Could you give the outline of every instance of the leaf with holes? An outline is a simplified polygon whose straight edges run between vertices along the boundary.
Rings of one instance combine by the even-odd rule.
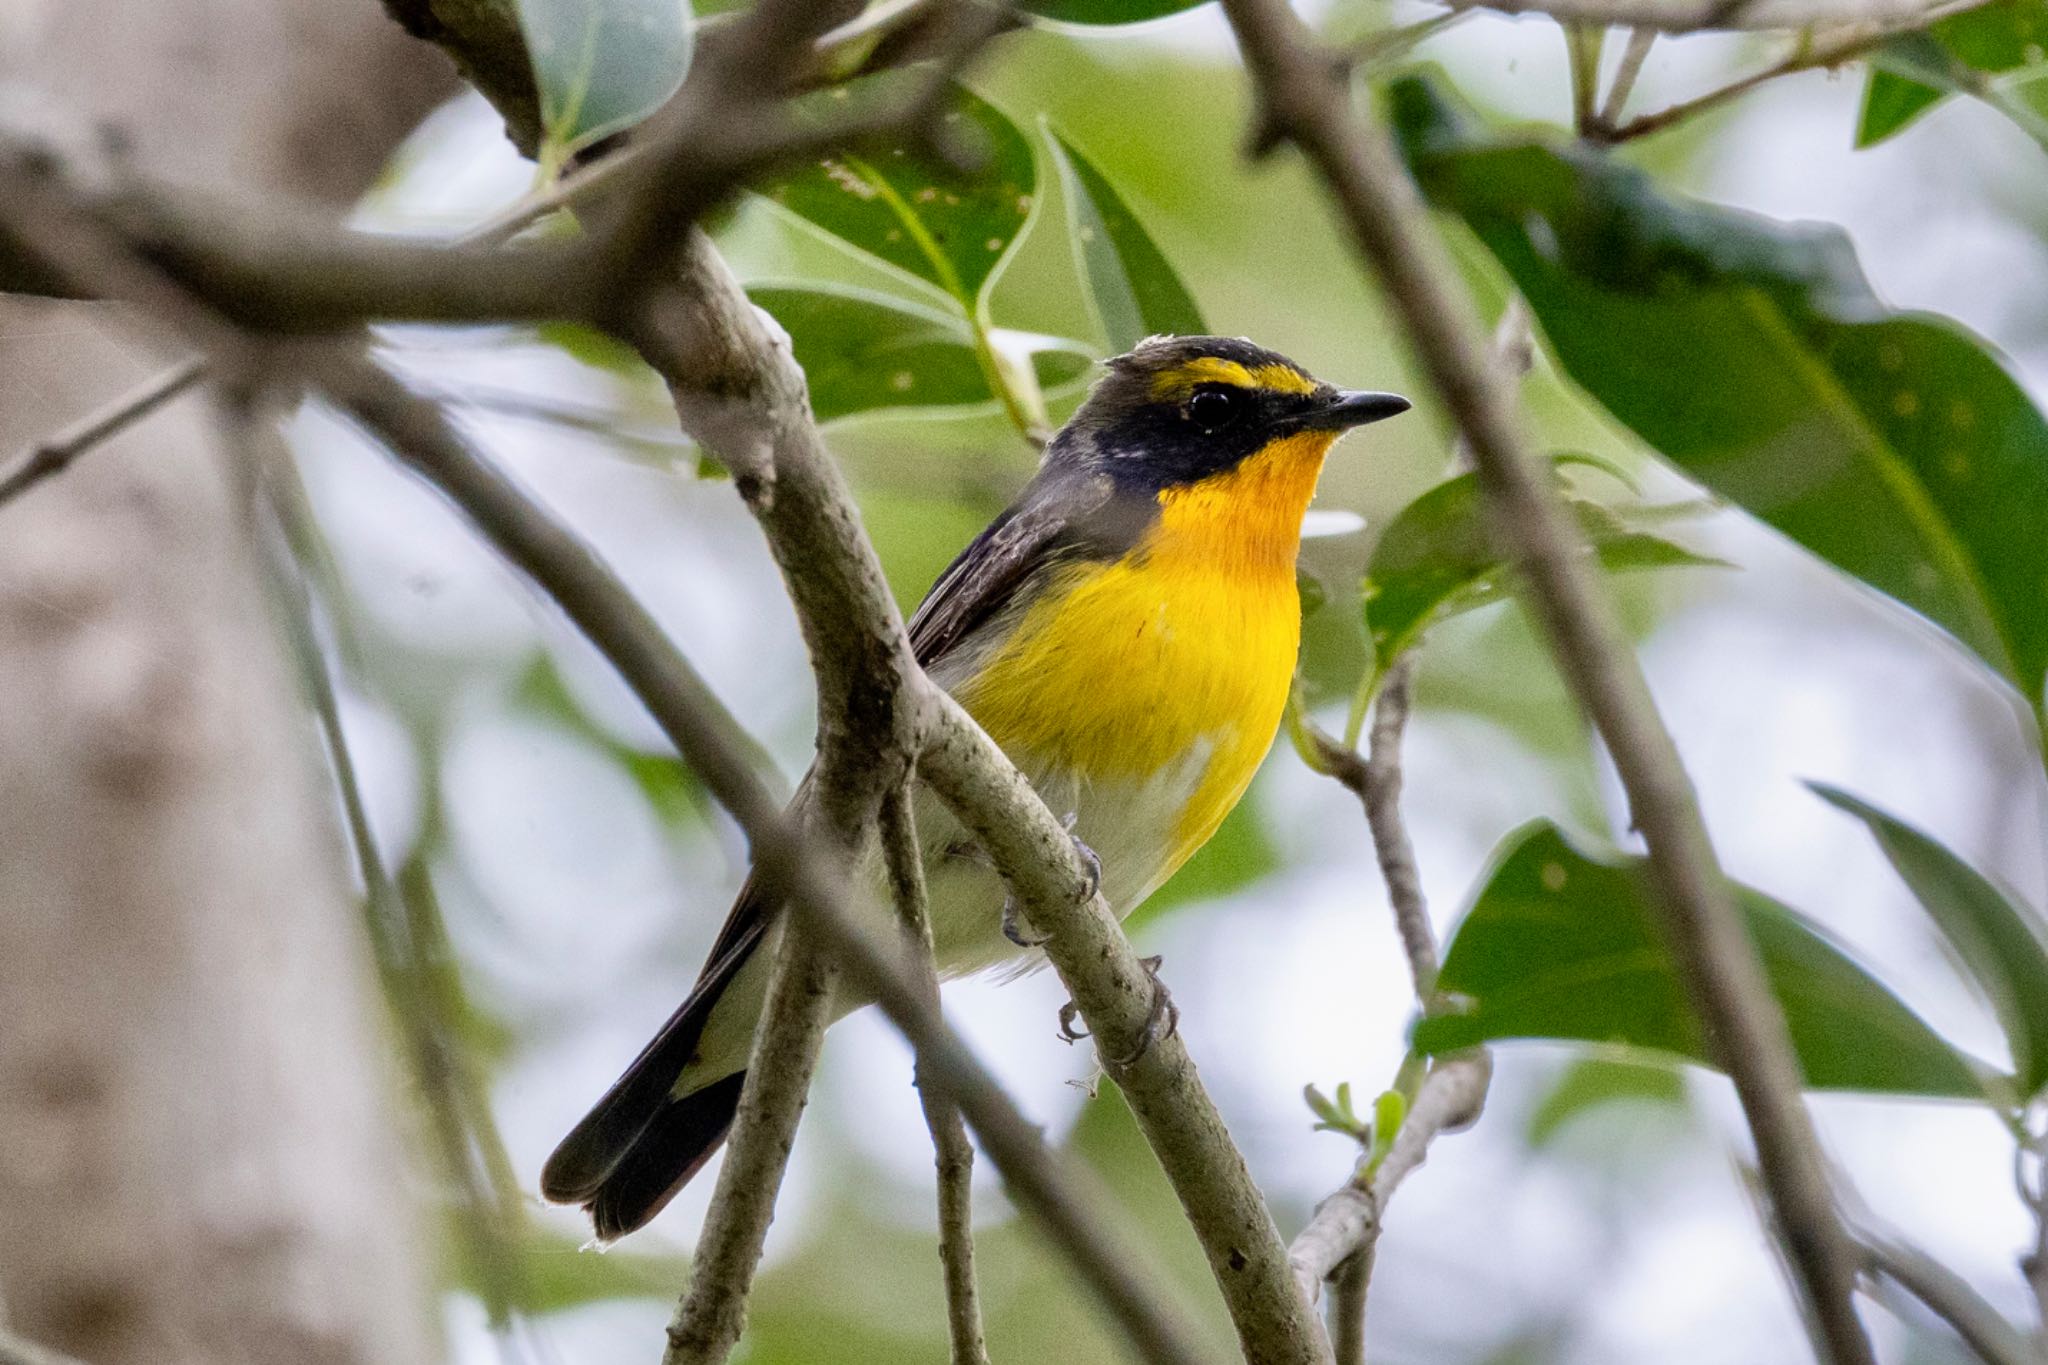
[[[1451,478],[1420,495],[1391,520],[1372,550],[1362,589],[1365,618],[1375,656],[1374,669],[1383,673],[1431,624],[1502,599],[1511,590],[1511,567],[1498,553],[1485,525],[1477,476],[1469,473]],[[1624,511],[1580,498],[1566,499],[1603,566],[1610,571],[1691,566],[1725,566],[1723,561],[1699,555],[1669,540],[1631,527]]]
[[[949,154],[957,154],[971,169],[949,164],[907,138],[887,141],[810,163],[760,187],[767,198],[814,227],[933,286],[972,313],[1031,218],[1036,186],[1033,153],[1023,133],[995,107],[957,85],[950,92],[935,127]],[[831,117],[843,113],[844,103],[900,96],[909,75],[893,72],[860,80],[806,101]]]
[[[517,0],[517,11],[538,90],[544,136],[543,164],[558,167],[566,155],[599,139],[633,126],[663,104],[679,87],[688,68],[693,46],[694,19],[688,0]]]
[[[2048,1081],[2048,949],[2038,917],[1947,848],[1918,829],[1836,787],[1812,782],[1807,785],[1820,797],[1863,822],[1955,952],[2000,1019],[2025,1094],[2037,1093]]]
[[[1104,174],[1047,121],[1040,120],[1060,172],[1069,220],[1070,237],[1091,310],[1112,350],[1123,353],[1151,335],[1201,335],[1208,330],[1191,296],[1154,241]]]
[[[1407,78],[1390,91],[1408,157],[1431,200],[1462,217],[1528,297],[1561,364],[1581,387],[1670,461],[1842,570],[1942,626],[2018,689],[2040,716],[2048,654],[2048,467],[2048,423],[1986,344],[1949,320],[1888,310],[1868,288],[1846,237],[1835,229],[1789,225],[1668,195],[1641,172],[1594,152],[1533,135],[1490,135],[1424,80]]]
[[[882,408],[931,407],[989,403],[994,399],[967,325],[958,316],[879,293],[848,287],[774,283],[749,285],[748,296],[777,320],[791,338],[794,356],[807,377],[815,417],[822,422]],[[1056,338],[1030,338],[1041,347],[1030,356],[1038,383],[1051,388],[1075,380],[1093,363],[1081,344]]]
[[[1573,847],[1556,827],[1544,821],[1511,834],[1447,947],[1439,988],[1463,999],[1463,1010],[1424,1018],[1415,1028],[1415,1047],[1433,1054],[1508,1039],[1572,1040],[1649,1048],[1712,1064],[1712,1057],[1658,926],[1657,898],[1643,859],[1616,855],[1595,860]],[[1981,1098],[2001,1081],[1993,1069],[1955,1049],[1809,921],[1758,891],[1736,885],[1737,902],[1783,1012],[1807,1087],[1921,1096]]]

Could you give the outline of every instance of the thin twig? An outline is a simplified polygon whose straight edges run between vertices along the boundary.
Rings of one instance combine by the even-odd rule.
[[[728,1357],[744,1331],[747,1301],[831,1009],[836,972],[815,943],[807,920],[785,920],[733,1130],[691,1265],[691,1278],[668,1329],[663,1365],[715,1365]]]
[[[1971,1350],[1989,1365],[2041,1365],[2043,1353],[1963,1279],[1918,1249],[1865,1230],[1854,1233],[1865,1273],[1892,1281],[1950,1326]]]
[[[1262,99],[1262,145],[1290,139],[1304,152],[1329,186],[1362,254],[1378,275],[1431,382],[1469,440],[1493,525],[1523,570],[1530,601],[1557,662],[1605,742],[1646,843],[1662,926],[1715,1057],[1734,1082],[1753,1135],[1781,1240],[1834,1365],[1870,1365],[1872,1352],[1853,1303],[1854,1263],[1807,1111],[1784,1022],[1712,850],[1688,777],[1576,528],[1529,455],[1512,393],[1486,354],[1480,326],[1386,131],[1366,110],[1354,110],[1348,85],[1314,48],[1300,21],[1277,0],[1223,0]]]
[[[1788,75],[1837,65],[1867,52],[1896,36],[1892,31],[1852,33],[1815,46],[1802,36],[1791,53],[1768,67],[1693,98],[1619,124],[1605,114],[1594,127],[1580,130],[1592,140],[1612,146],[1659,132],[1718,107],[1766,83]]]
[[[1361,1160],[1351,1181],[1323,1201],[1289,1249],[1290,1266],[1301,1292],[1313,1300],[1326,1280],[1353,1256],[1369,1252],[1380,1233],[1382,1212],[1403,1180],[1425,1161],[1430,1145],[1441,1134],[1471,1125],[1482,1109],[1491,1073],[1490,1059],[1482,1049],[1439,1059],[1428,1071],[1389,1150],[1375,1171],[1369,1157]]]
[[[1591,130],[1596,120],[1597,110],[1599,69],[1606,33],[1605,26],[1578,21],[1568,21],[1559,25],[1566,45],[1573,100],[1574,127],[1583,135]]]
[[[1545,14],[1558,20],[1644,28],[1674,34],[1711,30],[1799,30],[1804,28],[1870,25],[1896,31],[1922,27],[1936,19],[1984,5],[1990,0],[1446,0],[1455,9],[1487,9],[1509,14]]]
[[[975,1272],[971,1198],[973,1151],[956,1104],[920,1077],[917,1088],[935,1156],[940,1252],[947,1303],[952,1365],[989,1365]],[[912,782],[907,777],[883,796],[878,832],[891,891],[918,962],[927,966],[932,1007],[937,1008],[939,993],[923,859],[916,828]]]
[[[1611,130],[1618,125],[1638,79],[1659,35],[1654,29],[1636,28],[1630,31],[1624,51],[1595,119],[1595,127],[1599,130]]]
[[[2030,1104],[2022,1106],[2016,1121],[2013,1178],[2018,1195],[2034,1221],[2035,1228],[2032,1248],[2020,1258],[2020,1269],[2034,1299],[2038,1338],[2042,1343],[2042,1354],[2048,1357],[2048,1156],[2044,1156],[2044,1148],[2048,1148],[2048,1137],[2036,1129],[2042,1120],[2041,1106]],[[2027,1166],[2034,1167],[2030,1178]]]
[[[1376,1259],[1377,1239],[1373,1239],[1343,1262],[1331,1278],[1328,1315],[1335,1365],[1365,1365],[1365,1322],[1370,1281]]]
[[[1389,670],[1376,701],[1370,735],[1370,755],[1363,769],[1363,785],[1358,794],[1363,801],[1381,873],[1386,883],[1398,930],[1409,964],[1417,1002],[1429,1009],[1435,1001],[1438,951],[1413,850],[1399,807],[1402,784],[1401,743],[1409,712],[1414,662],[1412,653],[1397,661]]]
[[[263,538],[263,576],[299,668],[300,680],[320,731],[357,876],[364,889],[366,922],[376,964],[436,1146],[443,1174],[456,1190],[456,1221],[466,1257],[493,1329],[508,1327],[522,1298],[520,1242],[523,1234],[523,1207],[502,1141],[456,1033],[466,1004],[450,963],[433,961],[445,947],[445,932],[428,888],[409,893],[392,875],[376,839],[341,716],[330,660],[321,645],[306,568],[294,558],[319,532],[301,523],[296,486],[280,486],[289,456],[273,425],[239,398],[226,414],[232,440],[274,520],[273,534]]]
[[[67,469],[75,460],[130,427],[194,386],[204,374],[204,361],[194,357],[173,365],[84,419],[35,444],[6,475],[0,477],[0,505],[4,505],[34,485]]]

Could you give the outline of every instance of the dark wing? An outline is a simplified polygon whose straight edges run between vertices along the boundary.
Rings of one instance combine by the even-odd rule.
[[[1141,517],[1115,515],[1119,503],[1109,476],[1058,470],[1041,472],[1010,507],[985,529],[940,575],[907,626],[917,662],[927,669],[948,655],[965,638],[1007,606],[1034,572],[1074,555],[1120,554],[1142,530]]]

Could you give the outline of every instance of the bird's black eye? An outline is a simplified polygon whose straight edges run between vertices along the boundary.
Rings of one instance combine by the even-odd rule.
[[[1222,386],[1206,386],[1195,391],[1187,401],[1186,412],[1188,418],[1207,432],[1213,432],[1233,424],[1241,415],[1246,405],[1241,394],[1231,388]]]

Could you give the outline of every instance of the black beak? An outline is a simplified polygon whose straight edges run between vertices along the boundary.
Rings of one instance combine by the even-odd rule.
[[[1390,393],[1350,390],[1336,390],[1301,421],[1303,425],[1313,429],[1342,430],[1379,421],[1408,411],[1412,405],[1406,398]]]

